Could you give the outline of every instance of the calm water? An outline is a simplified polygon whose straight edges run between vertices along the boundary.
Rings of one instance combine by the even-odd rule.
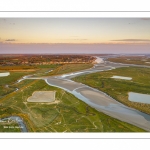
[[[121,79],[128,80],[132,80],[132,78],[130,77],[118,76],[114,76],[110,78]]]
[[[128,93],[129,97],[128,99],[133,102],[138,102],[143,103],[150,104],[150,95],[146,94],[142,94],[133,92],[130,92]]]
[[[0,73],[0,77],[10,76],[9,75],[11,74],[8,72],[3,72],[5,73]]]

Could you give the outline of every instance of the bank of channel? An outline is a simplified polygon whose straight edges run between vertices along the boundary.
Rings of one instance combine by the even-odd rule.
[[[117,64],[119,65],[115,64],[116,65],[109,63],[108,65],[107,63],[104,65],[100,64],[95,65],[93,68],[78,72],[52,77],[45,79],[46,83],[53,86],[63,89],[67,91],[97,110],[102,112],[110,116],[125,122],[132,124],[148,131],[150,131],[150,115],[143,113],[137,110],[126,106],[121,103],[120,103],[111,97],[100,91],[96,89],[90,87],[81,83],[78,83],[71,80],[71,78],[75,77],[80,75],[87,74],[95,72],[101,72],[99,71],[109,70],[120,67],[128,67],[127,65]]]

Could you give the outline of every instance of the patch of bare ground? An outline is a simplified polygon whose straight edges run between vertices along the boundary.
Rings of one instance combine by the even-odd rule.
[[[55,101],[55,91],[37,91],[33,92],[32,96],[30,96],[27,100],[27,102],[38,102],[39,104],[39,102],[43,103],[47,102],[50,103]]]

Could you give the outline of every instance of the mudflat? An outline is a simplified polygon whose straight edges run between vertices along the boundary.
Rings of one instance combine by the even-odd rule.
[[[80,84],[82,83],[73,82],[69,79],[72,77],[67,76],[63,78],[50,77],[45,81],[50,85],[56,86],[58,87],[68,91],[81,100],[85,102],[94,108],[108,115],[118,119],[129,123],[135,125],[148,131],[150,131],[150,115],[148,115],[132,108],[126,106],[120,103],[114,99],[102,92],[87,86],[88,85]],[[96,69],[101,69],[101,71],[108,70],[120,67],[128,67],[127,65],[117,64],[116,64],[108,62],[104,64],[106,65],[104,66],[96,65],[94,68],[88,69],[82,74],[87,74],[88,72],[86,71],[91,71],[91,73],[99,70]],[[74,75],[76,76],[80,75],[78,74]]]

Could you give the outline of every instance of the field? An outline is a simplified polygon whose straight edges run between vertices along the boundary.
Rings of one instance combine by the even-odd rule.
[[[142,103],[132,102],[128,100],[128,92],[135,92],[143,94],[150,94],[150,70],[149,68],[129,67],[125,67],[123,68],[119,68],[112,70],[97,73],[93,73],[88,75],[84,75],[77,77],[76,77],[72,80],[83,83],[90,86],[102,91],[106,93],[118,101],[128,106],[139,110],[148,114],[150,114],[150,104],[146,104]],[[133,80],[128,80],[114,79],[110,78],[113,76],[124,76],[133,78],[131,79]]]
[[[107,60],[112,62],[121,63],[130,64],[143,65],[150,66],[150,58],[145,56],[119,56],[121,57],[112,58],[108,58]]]
[[[57,65],[53,68],[52,68],[50,72],[50,68],[48,71],[46,67],[48,66],[46,65],[45,64],[43,68],[41,64],[41,67],[40,71],[37,72],[39,73],[34,74],[33,77],[47,76],[51,76],[63,74],[77,71],[87,69],[93,67],[93,66],[94,65],[90,64],[86,63],[88,64],[71,64]]]
[[[49,75],[56,75],[68,73],[82,70],[87,69],[93,67],[93,64],[66,64],[64,65],[63,65],[57,68],[48,74]]]
[[[27,66],[2,66],[0,68],[0,72],[2,73],[4,72],[8,72],[9,69],[10,75],[5,77],[0,77],[0,98],[16,90],[16,88],[18,88],[15,83],[24,76],[32,74],[36,74],[36,76],[40,76],[45,75],[49,72],[48,71],[56,68],[61,65],[57,65],[54,64],[50,65],[38,65],[34,67],[32,66],[28,66],[29,67],[30,68],[26,68]],[[3,67],[2,71],[1,69]],[[35,69],[30,69],[33,68]],[[3,70],[4,69],[6,70]]]
[[[56,64],[52,64],[50,65],[24,65],[10,66],[0,66],[0,71],[5,70],[7,70],[14,71],[12,70],[17,71],[17,70],[20,71],[18,70],[31,71],[29,70],[34,71],[40,69],[47,68],[51,68],[52,69],[57,67],[61,65]]]
[[[24,76],[29,75],[31,74],[33,77],[48,76],[60,74],[76,71],[89,68],[92,67],[92,64],[69,64],[63,65],[54,64],[50,65],[38,65],[34,67],[35,69],[31,71],[31,68],[33,68],[33,66],[28,66],[29,67],[28,69],[24,70],[27,66],[7,66],[3,66],[4,68],[9,70],[10,74],[8,77],[0,77],[0,98],[16,90],[16,88],[18,88],[15,83],[16,83],[16,81],[20,79]],[[0,70],[1,73],[7,71],[5,70]]]
[[[15,83],[17,83],[15,82],[23,76],[30,74],[29,72],[10,72],[10,75],[5,77],[0,77],[0,81],[1,79],[0,84],[0,97],[2,97],[16,90],[17,87]]]

